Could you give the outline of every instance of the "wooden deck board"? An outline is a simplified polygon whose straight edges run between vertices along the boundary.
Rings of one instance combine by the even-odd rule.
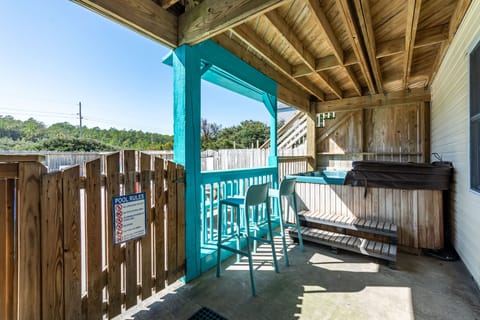
[[[338,248],[382,259],[391,262],[395,262],[396,258],[397,246],[392,244],[379,242],[380,241],[369,240],[353,236],[336,233],[308,227],[302,227],[301,230],[302,236],[304,240]],[[291,237],[298,237],[297,233],[295,229],[292,229],[288,231]]]

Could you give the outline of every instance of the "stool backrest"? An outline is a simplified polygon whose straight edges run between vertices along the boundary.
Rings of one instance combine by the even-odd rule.
[[[268,198],[268,188],[269,184],[267,183],[263,183],[265,184],[261,184],[251,185],[247,190],[245,200],[245,205],[246,207],[251,206],[260,205],[259,204],[267,202]]]
[[[295,190],[295,186],[296,180],[295,178],[286,178],[281,181],[279,189],[279,195],[281,196],[285,196],[294,194]]]

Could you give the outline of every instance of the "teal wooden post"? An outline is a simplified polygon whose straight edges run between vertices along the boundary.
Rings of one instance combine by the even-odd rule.
[[[200,267],[200,170],[201,153],[200,148],[200,119],[201,101],[200,97],[201,85],[200,57],[195,47],[184,45],[173,51],[174,89],[174,161],[185,166],[186,180],[185,202],[186,226],[185,234],[186,252],[186,272],[185,281],[190,281],[201,274]]]
[[[277,99],[276,95],[270,95],[272,94],[263,93],[263,99],[264,103],[267,109],[270,114],[270,154],[268,160],[269,166],[273,166],[278,167],[277,139]]]

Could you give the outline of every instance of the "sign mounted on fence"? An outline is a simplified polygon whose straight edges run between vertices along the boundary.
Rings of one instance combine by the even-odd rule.
[[[113,222],[113,238],[115,245],[134,239],[145,236],[146,232],[146,196],[145,191],[141,193],[131,194],[128,195],[112,197]]]

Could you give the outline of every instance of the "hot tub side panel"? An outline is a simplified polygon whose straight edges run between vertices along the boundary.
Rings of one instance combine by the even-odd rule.
[[[360,218],[385,222],[394,223],[398,226],[399,245],[414,248],[440,249],[444,247],[442,194],[442,190],[406,190],[402,189],[353,187],[348,185],[338,185],[307,183],[297,181],[296,188],[299,209],[323,214],[327,213],[338,215],[353,216]]]

